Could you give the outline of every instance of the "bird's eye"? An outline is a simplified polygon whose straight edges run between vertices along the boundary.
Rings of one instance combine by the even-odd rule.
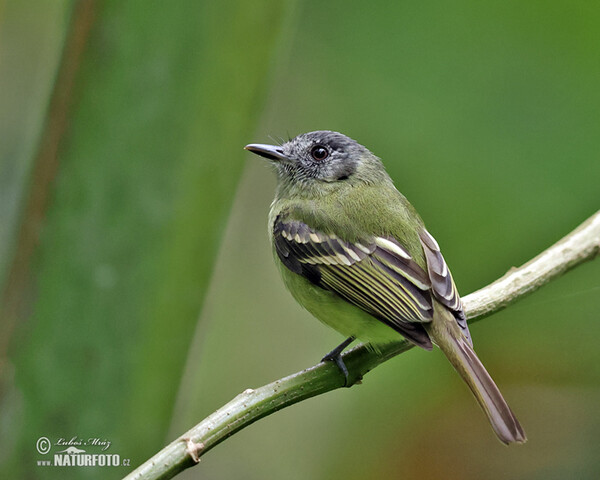
[[[328,150],[324,147],[320,145],[319,145],[312,147],[311,154],[312,158],[316,161],[322,161],[326,159],[329,155],[329,154]]]

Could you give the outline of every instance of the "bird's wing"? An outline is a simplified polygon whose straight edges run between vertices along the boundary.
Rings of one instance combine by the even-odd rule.
[[[336,294],[382,321],[418,345],[428,349],[432,346],[429,337],[422,324],[432,321],[433,315],[433,296],[455,313],[458,322],[466,327],[461,302],[448,269],[434,239],[424,229],[421,238],[428,264],[428,272],[419,266],[404,247],[395,238],[370,236],[354,242],[348,242],[334,235],[318,231],[299,221],[278,217],[273,228],[275,249],[282,263],[292,271],[305,277],[315,284]]]
[[[434,238],[427,230],[423,229],[420,233],[420,239],[425,253],[429,277],[432,287],[432,291],[436,299],[450,310],[453,314],[463,334],[472,346],[471,336],[468,329],[466,316],[463,307],[459,294],[449,269],[441,253],[440,248],[437,242]]]

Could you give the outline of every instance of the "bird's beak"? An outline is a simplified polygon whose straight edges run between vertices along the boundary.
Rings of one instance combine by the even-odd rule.
[[[243,148],[253,153],[266,158],[273,161],[290,160],[284,153],[281,147],[277,146],[270,145],[264,144],[249,144]]]

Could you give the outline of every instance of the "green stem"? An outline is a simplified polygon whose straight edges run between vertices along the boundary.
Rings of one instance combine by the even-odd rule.
[[[344,386],[344,379],[338,368],[329,361],[309,368],[256,389],[247,389],[166,447],[131,473],[124,479],[169,479],[181,471],[198,463],[201,456],[233,434],[256,421],[281,409],[306,399]],[[471,323],[508,306],[574,267],[597,256],[600,252],[600,210],[567,236],[521,267],[512,269],[499,280],[463,298],[466,313]],[[387,346],[377,354],[360,345],[341,355],[349,371],[348,383],[352,385],[361,380],[363,376],[378,365],[397,355],[410,349],[412,345],[405,340]]]

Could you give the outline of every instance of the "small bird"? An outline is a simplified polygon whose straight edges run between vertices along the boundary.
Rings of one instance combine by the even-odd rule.
[[[449,269],[434,238],[426,229],[416,210],[396,188],[380,160],[365,147],[341,133],[330,131],[317,131],[299,135],[282,145],[249,144],[244,149],[266,158],[275,166],[278,182],[269,217],[269,229],[274,255],[286,286],[297,301],[316,318],[349,338],[323,358],[338,364],[347,381],[348,373],[340,354],[356,338],[377,352],[382,345],[400,340],[400,335],[419,347],[431,351],[433,343],[439,347],[467,384],[487,416],[498,438],[505,444],[526,442],[526,435],[498,388],[474,352],[461,300]]]

